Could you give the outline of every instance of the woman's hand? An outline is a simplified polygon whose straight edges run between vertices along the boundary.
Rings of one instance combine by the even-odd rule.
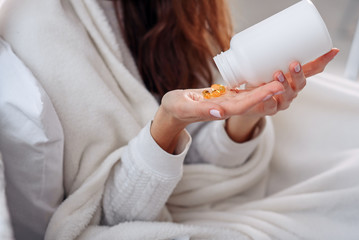
[[[225,127],[228,135],[232,140],[239,143],[244,142],[248,140],[252,137],[255,127],[261,118],[268,115],[273,115],[282,110],[287,109],[299,92],[303,89],[306,84],[306,79],[301,65],[297,62],[293,62],[289,67],[289,73],[285,75],[281,72],[276,72],[273,76],[274,81],[280,82],[283,87],[283,91],[277,93],[273,95],[269,95],[262,103],[256,105],[244,114],[231,117],[232,118],[227,119]]]
[[[179,134],[188,124],[201,121],[209,121],[223,119],[227,119],[226,129],[228,134],[234,141],[241,142],[245,141],[250,137],[255,126],[262,117],[268,115],[272,115],[281,110],[288,108],[293,99],[297,96],[298,92],[303,89],[306,83],[306,77],[322,72],[325,67],[334,57],[339,50],[333,49],[332,51],[313,61],[301,67],[297,62],[290,65],[290,72],[285,75],[281,72],[274,73],[274,78],[276,80],[253,89],[237,92],[227,89],[227,93],[218,98],[204,99],[202,93],[203,89],[176,90],[171,91],[164,95],[161,105],[154,118],[151,128],[151,135],[160,146],[169,153],[173,153],[176,146]]]
[[[226,123],[226,129],[228,134],[231,139],[237,142],[243,142],[251,138],[255,126],[261,118],[267,115],[274,115],[279,111],[287,109],[298,94],[306,85],[306,78],[322,72],[330,61],[334,58],[339,51],[338,49],[333,49],[319,58],[302,66],[297,62],[293,62],[289,67],[289,72],[285,75],[281,72],[276,72],[273,76],[274,79],[278,81],[283,85],[284,91],[281,93],[271,96],[265,101],[255,106],[244,114],[229,118]]]
[[[270,96],[283,92],[284,88],[282,84],[276,80],[272,82],[251,90],[239,93],[233,92],[228,90],[225,94],[218,98],[204,99],[202,93],[203,89],[176,90],[171,91],[164,95],[161,105],[154,118],[151,128],[151,134],[155,141],[167,152],[172,154],[177,144],[177,140],[180,133],[188,124],[201,121],[207,121],[223,119],[238,115],[242,115],[265,100]]]

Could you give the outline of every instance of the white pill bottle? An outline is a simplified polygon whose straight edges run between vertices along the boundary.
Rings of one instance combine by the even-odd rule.
[[[214,60],[223,78],[230,87],[236,87],[246,82],[253,87],[273,80],[273,75],[276,71],[280,70],[286,73],[291,62],[299,61],[302,65],[330,51],[333,46],[332,41],[326,26],[318,11],[311,1],[307,0],[303,0],[286,9],[239,33],[232,38],[230,44],[230,49],[214,57]]]

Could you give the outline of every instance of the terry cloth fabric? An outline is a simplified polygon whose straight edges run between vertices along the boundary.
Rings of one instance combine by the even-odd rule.
[[[7,43],[0,39],[0,88],[3,94],[0,94],[0,114],[2,130],[0,134],[0,149],[5,157],[7,188],[7,195],[15,235],[17,239],[43,239],[50,218],[63,199],[62,177],[63,147],[64,143],[61,125],[49,99],[33,75],[15,54]],[[188,129],[194,140],[191,149],[187,152],[191,142],[190,136],[183,130],[174,156],[169,154],[160,148],[150,135],[150,121],[128,144],[119,161],[108,178],[103,196],[102,207],[102,223],[111,226],[120,222],[137,220],[146,221],[152,221],[156,219],[182,175],[182,167],[185,156],[187,163],[206,163],[210,162],[218,166],[230,167],[238,166],[244,163],[257,146],[265,125],[263,120],[259,125],[253,139],[244,143],[234,143],[227,135],[224,128],[224,121],[192,124]],[[114,31],[116,26],[116,17],[112,2],[99,2],[99,5],[106,4],[104,11]],[[121,35],[118,31],[115,36],[121,41]],[[131,66],[129,58],[125,61]]]
[[[313,124],[290,125],[290,129],[276,124],[283,118],[286,124],[296,123],[305,117],[294,119],[284,113],[275,120],[275,132],[280,136],[298,127],[294,133],[300,133],[311,145],[305,145],[302,138],[277,139],[275,146],[273,128],[268,127],[256,151],[246,163],[236,168],[225,168],[212,165],[198,164],[184,166],[183,177],[169,201],[161,219],[174,222],[131,222],[121,223],[112,227],[100,226],[101,202],[104,185],[114,164],[120,160],[124,147],[152,118],[158,106],[156,101],[135,77],[122,53],[126,52],[124,43],[117,44],[105,16],[95,0],[38,0],[28,1],[12,0],[4,3],[1,15],[0,33],[41,82],[53,102],[64,129],[65,141],[64,175],[66,198],[54,214],[47,230],[46,239],[169,239],[188,236],[192,239],[341,239],[357,239],[359,235],[357,228],[359,221],[359,210],[356,205],[359,199],[358,148],[355,144],[342,146],[339,142],[349,138],[357,142],[359,134],[354,125],[350,125],[350,131],[336,132],[337,128],[322,130],[321,142],[312,141]],[[328,89],[313,81],[306,90],[311,98],[324,96],[322,105],[329,104],[328,108],[339,108],[348,124],[358,122],[358,116],[351,113],[358,108],[358,88],[334,91],[337,87]],[[324,115],[342,126],[349,128],[338,115],[328,110]],[[306,146],[295,151],[288,151],[283,146]],[[301,163],[307,167],[296,173],[293,169]],[[335,153],[326,151],[336,144],[340,146]],[[327,101],[325,91],[337,100]],[[302,101],[297,101],[298,105],[292,108],[300,108]],[[311,107],[315,108],[315,101],[310,101]],[[305,113],[308,119],[313,117]]]

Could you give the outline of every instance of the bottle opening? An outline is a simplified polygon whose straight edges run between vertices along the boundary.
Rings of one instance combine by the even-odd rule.
[[[234,58],[233,53],[232,55],[232,50],[228,50],[224,52],[222,52],[213,58],[216,65],[221,75],[228,86],[233,87],[239,85],[236,75],[232,66],[234,64],[237,62]],[[233,66],[237,68],[239,67],[237,66]]]

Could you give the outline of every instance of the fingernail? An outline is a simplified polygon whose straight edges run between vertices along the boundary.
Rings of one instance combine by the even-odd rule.
[[[341,51],[339,49],[335,48],[336,52],[335,50],[334,53],[332,56],[333,58]]]
[[[274,96],[279,95],[284,93],[286,91],[282,90],[284,91],[280,91],[274,94]]]
[[[298,64],[294,67],[294,71],[297,73],[299,73],[301,71],[301,67],[300,64]]]
[[[263,100],[263,102],[266,101],[272,97],[274,96],[272,95],[267,95]]]
[[[278,80],[282,83],[283,83],[285,79],[283,73],[280,73],[277,77]]]
[[[217,118],[221,118],[222,117],[219,111],[214,109],[211,109],[210,111],[210,115],[211,115]]]

